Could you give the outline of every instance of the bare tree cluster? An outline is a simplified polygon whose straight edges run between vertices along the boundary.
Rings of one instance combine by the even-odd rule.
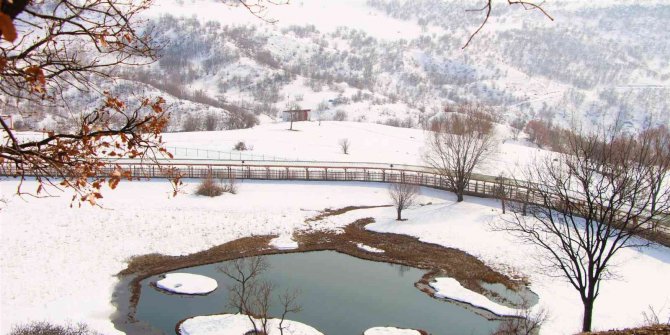
[[[402,211],[412,206],[416,203],[416,198],[419,194],[419,187],[415,185],[406,183],[392,183],[389,188],[389,194],[395,206],[397,214],[397,220],[402,222]]]
[[[446,114],[444,118],[432,124],[433,132],[428,135],[427,149],[424,155],[424,162],[447,181],[447,187],[456,193],[458,202],[463,201],[464,194],[474,169],[493,151],[496,145],[492,119],[489,112],[479,105],[463,105]]]
[[[640,135],[624,135],[611,131],[583,134],[570,134],[565,140],[564,151],[556,158],[539,159],[526,169],[523,179],[531,182],[531,192],[535,204],[528,204],[528,216],[521,215],[518,210],[499,227],[542,249],[542,264],[548,272],[566,278],[579,293],[583,304],[582,331],[590,331],[592,324],[592,315],[602,280],[610,277],[613,257],[624,248],[648,245],[648,241],[639,237],[653,233],[660,221],[670,209],[670,188],[663,181],[667,175],[670,158],[668,154],[668,131],[661,129],[652,129]]]
[[[102,335],[99,333],[92,330],[85,324],[80,324],[74,325],[70,324],[64,325],[57,325],[42,321],[40,322],[34,322],[13,327],[9,334],[12,335]]]
[[[273,283],[259,278],[263,273],[269,269],[269,265],[262,256],[236,259],[219,268],[221,272],[235,283],[229,287],[229,305],[248,317],[253,329],[249,334],[260,335],[266,335],[270,333],[269,321],[270,317],[269,311],[273,301],[273,292],[275,288]],[[287,290],[277,297],[282,310],[278,326],[280,334],[284,334],[284,328],[285,317],[290,313],[299,313],[302,309],[297,302],[298,292]]]
[[[520,116],[517,116],[510,124],[513,134],[513,136],[514,140],[518,140],[519,136],[521,132],[525,128],[528,121],[524,117]]]

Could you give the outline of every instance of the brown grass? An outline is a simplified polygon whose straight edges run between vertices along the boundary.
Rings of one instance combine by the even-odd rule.
[[[349,206],[337,209],[333,209],[327,208],[325,209],[317,215],[311,218],[306,219],[305,222],[309,222],[318,221],[323,219],[327,217],[340,215],[350,211],[362,209],[380,208],[389,207],[393,207],[393,205],[377,205],[375,206]]]
[[[655,325],[653,326],[643,327],[639,328],[635,328],[619,330],[612,330],[601,332],[582,333],[578,335],[670,335],[670,325]]]
[[[213,197],[219,196],[224,193],[224,189],[222,185],[218,182],[213,179],[211,175],[203,179],[197,189],[196,194],[204,196]]]

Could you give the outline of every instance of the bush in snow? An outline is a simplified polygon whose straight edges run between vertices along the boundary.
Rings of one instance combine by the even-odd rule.
[[[346,111],[342,110],[337,110],[334,115],[333,118],[334,121],[345,121],[348,119],[348,115]]]
[[[222,182],[222,188],[224,193],[237,194],[237,183],[235,179],[233,178],[229,178],[231,179],[227,179]]]
[[[16,326],[11,330],[10,335],[100,335],[100,333],[93,331],[86,324],[68,325],[70,324],[64,326],[51,324],[42,320],[41,322],[34,322],[27,324]]]
[[[203,179],[196,192],[197,196],[198,195],[213,197],[222,195],[224,193],[224,189],[222,185],[218,182],[214,180],[210,173],[207,177]]]
[[[233,150],[240,151],[245,151],[250,149],[247,147],[245,142],[241,141],[239,141],[233,148]]]

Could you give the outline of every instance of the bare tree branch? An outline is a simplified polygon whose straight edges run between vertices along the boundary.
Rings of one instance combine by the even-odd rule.
[[[481,32],[491,16],[492,13],[494,0],[486,0],[484,6],[480,8],[468,10],[470,12],[484,12],[484,19],[478,27],[470,36],[462,48],[465,49],[471,43],[475,36]],[[527,1],[517,0],[507,0],[508,5],[512,6],[519,5],[526,10],[536,10],[541,12],[545,16],[552,21],[555,19],[545,11],[543,7],[542,8],[543,3],[535,3]]]

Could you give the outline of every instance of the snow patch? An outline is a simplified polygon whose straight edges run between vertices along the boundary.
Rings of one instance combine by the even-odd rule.
[[[271,240],[269,244],[279,250],[288,250],[297,249],[298,247],[298,243],[292,239],[292,236],[288,235],[280,235],[280,236]]]
[[[519,315],[520,310],[515,309],[501,305],[490,300],[486,297],[480,294],[464,288],[458,281],[452,278],[445,277],[443,278],[436,278],[435,282],[431,282],[430,286],[436,290],[435,296],[441,298],[446,298],[470,304],[476,307],[488,310],[499,316],[514,316]]]
[[[205,276],[195,274],[183,273],[170,273],[165,275],[165,278],[156,282],[156,286],[162,289],[173,293],[194,295],[207,294],[215,290],[218,286],[216,280]]]
[[[408,329],[401,329],[393,327],[375,327],[369,329],[365,331],[363,335],[422,335],[419,331]]]
[[[254,329],[247,315],[240,314],[222,314],[224,315],[203,316],[199,316],[188,319],[179,326],[179,332],[183,335],[209,335],[232,334],[244,334],[249,331]],[[295,321],[285,320],[283,326],[284,330],[283,335],[324,335],[312,327]],[[280,335],[279,326],[280,319],[268,319],[269,335]],[[256,321],[256,325],[259,326],[260,322]]]
[[[384,253],[385,251],[381,249],[375,248],[361,243],[357,243],[357,247],[360,249],[370,252],[375,253]]]

